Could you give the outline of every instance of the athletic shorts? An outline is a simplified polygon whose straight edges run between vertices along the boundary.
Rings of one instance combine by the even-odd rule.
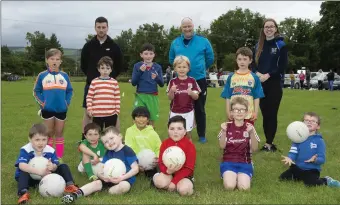
[[[110,182],[106,182],[102,180],[101,179],[103,186],[103,188],[109,188],[113,186],[118,185]],[[126,181],[130,184],[131,188],[133,184],[134,184],[136,180],[137,179],[132,177],[126,180],[123,181]]]
[[[82,104],[83,108],[87,108],[86,98],[87,96],[90,85],[88,84],[86,84],[84,88],[83,104],[83,106]]]
[[[140,93],[136,93],[135,96],[134,108],[141,106],[147,107],[146,108],[149,110],[150,114],[150,120],[155,121],[159,119],[159,99],[158,95],[148,94]]]
[[[222,162],[220,165],[220,169],[221,177],[223,177],[223,173],[227,171],[231,171],[237,174],[241,173],[246,174],[251,178],[252,178],[253,174],[253,164],[251,163],[245,163],[227,162]]]
[[[187,113],[175,113],[170,111],[170,115],[169,118],[173,117],[174,116],[179,115],[186,119],[186,129],[188,132],[192,131],[194,124],[195,119],[194,110],[191,111]]]
[[[64,121],[66,118],[67,112],[59,112],[61,113],[47,111],[45,110],[41,110],[41,115],[42,119],[47,120],[54,118],[58,119],[56,120]]]

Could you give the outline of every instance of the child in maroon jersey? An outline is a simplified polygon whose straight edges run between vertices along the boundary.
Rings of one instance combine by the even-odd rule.
[[[190,67],[190,63],[189,59],[185,56],[177,56],[174,61],[174,69],[177,73],[177,77],[172,79],[169,83],[166,91],[169,99],[171,100],[170,109],[170,114],[169,118],[174,116],[179,115],[186,119],[186,126],[187,136],[191,141],[191,131],[194,125],[194,101],[197,100],[201,91],[195,79],[186,75],[189,71]]]
[[[224,187],[229,190],[234,190],[236,187],[241,190],[245,190],[250,189],[251,179],[253,175],[253,167],[251,157],[252,152],[257,151],[258,147],[259,138],[256,137],[255,133],[255,129],[251,123],[245,122],[245,118],[248,112],[248,101],[241,97],[234,97],[231,102],[231,112],[233,116],[233,121],[221,124],[222,130],[219,135],[219,143],[221,148],[224,149],[222,163],[221,161],[220,168],[221,176],[223,180]]]
[[[160,148],[159,159],[159,165],[160,173],[155,174],[153,177],[153,182],[155,186],[160,189],[164,189],[169,191],[173,191],[177,190],[180,195],[192,195],[194,191],[193,188],[193,184],[194,178],[193,178],[196,159],[196,150],[194,144],[185,136],[186,132],[186,120],[181,116],[175,116],[170,118],[168,124],[168,130],[169,138],[163,141]],[[179,169],[176,167],[172,169],[167,168],[163,162],[162,157],[165,150],[172,146],[177,146],[181,148],[185,154],[186,160],[183,166]]]

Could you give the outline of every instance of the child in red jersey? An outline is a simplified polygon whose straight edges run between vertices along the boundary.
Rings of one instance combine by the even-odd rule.
[[[251,179],[253,175],[253,167],[251,158],[252,152],[257,151],[258,147],[259,138],[256,137],[255,133],[255,129],[251,123],[245,122],[245,118],[248,113],[248,101],[241,97],[236,97],[231,100],[231,110],[232,116],[234,120],[230,122],[224,123],[223,122],[221,126],[222,130],[219,136],[219,143],[221,148],[224,149],[223,155],[223,159],[220,165],[221,176],[223,179],[224,187],[229,190],[234,190],[236,187],[241,190],[245,190],[250,189]]]
[[[177,56],[174,61],[174,70],[177,72],[178,76],[170,81],[166,90],[168,97],[171,101],[170,110],[170,114],[169,118],[174,116],[179,115],[185,118],[186,122],[186,129],[187,133],[186,135],[191,141],[191,131],[194,125],[194,101],[197,100],[201,91],[199,86],[194,78],[188,76],[187,74],[190,68],[190,63],[189,59],[185,56]]]
[[[173,191],[177,190],[180,195],[193,195],[193,178],[196,159],[196,150],[194,145],[186,136],[186,120],[181,116],[175,116],[170,118],[168,124],[168,130],[169,138],[163,141],[160,148],[159,159],[159,163],[160,173],[155,174],[153,178],[153,182],[156,187],[160,189],[165,189],[169,191]],[[172,146],[178,146],[184,151],[186,158],[184,165],[178,170],[174,169],[168,169],[163,162],[162,157],[163,154],[166,149]]]

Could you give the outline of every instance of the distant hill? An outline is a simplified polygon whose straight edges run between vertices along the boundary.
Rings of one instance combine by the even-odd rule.
[[[77,55],[79,59],[80,58],[80,54],[81,54],[79,49],[65,48],[63,48],[64,52],[64,55],[69,57],[72,58],[76,58]],[[25,51],[25,47],[8,47],[11,51],[16,52],[23,52]]]

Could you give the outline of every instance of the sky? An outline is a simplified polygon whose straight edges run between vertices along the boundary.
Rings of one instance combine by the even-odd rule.
[[[121,33],[122,30],[127,30],[130,28],[134,31],[141,25],[147,23],[152,24],[153,22],[163,25],[166,29],[172,26],[179,26],[182,18],[189,17],[193,19],[195,27],[209,28],[211,22],[223,14],[238,7],[244,9],[248,8],[253,12],[258,12],[267,17],[275,18],[278,22],[283,21],[286,17],[307,18],[317,22],[321,17],[319,14],[321,1],[142,1],[138,2],[134,1],[103,1],[101,2],[87,1],[1,1],[1,44],[9,46],[26,46],[26,42],[25,37],[27,32],[32,32],[37,31],[44,32],[49,37],[52,33],[56,34],[59,41],[64,48],[82,48],[88,34],[95,34],[94,26],[94,22],[97,17],[102,16],[106,17],[109,22],[109,30],[108,34],[113,38]]]

